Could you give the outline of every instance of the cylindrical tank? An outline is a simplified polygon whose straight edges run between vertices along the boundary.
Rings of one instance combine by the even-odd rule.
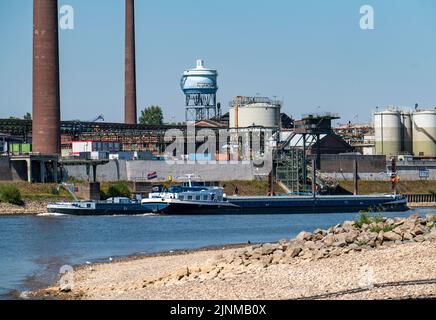
[[[191,69],[184,72],[181,82],[181,88],[185,94],[214,94],[218,91],[217,78],[218,74],[216,70],[208,69],[204,67],[204,60],[197,60],[197,66],[195,69]]]
[[[402,124],[401,133],[401,145],[402,153],[405,154],[409,154],[409,155],[413,154],[413,142],[412,135],[413,137],[412,113],[409,111],[401,111],[400,118],[401,116],[401,126]]]
[[[401,113],[397,110],[385,110],[387,111],[378,112],[374,113],[375,144],[376,155],[397,155],[401,153],[401,134],[402,130],[401,117],[400,118]]]
[[[266,103],[252,103],[238,108],[238,128],[244,128],[256,126],[260,127],[273,128],[278,128],[280,123],[280,106],[272,104]],[[234,107],[229,107],[229,125],[231,129],[236,127],[235,119],[236,119],[235,111]]]
[[[413,151],[415,156],[422,157],[436,157],[436,110],[421,110],[413,113]]]

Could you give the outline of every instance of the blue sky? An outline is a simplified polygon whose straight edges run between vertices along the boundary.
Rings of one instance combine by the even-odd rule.
[[[280,0],[220,0],[212,1],[190,0],[162,0],[156,1],[136,0],[138,108],[156,104],[163,107],[166,121],[184,120],[184,98],[179,86],[180,78],[184,70],[194,66],[197,58],[205,59],[206,66],[219,70],[219,87],[218,98],[226,109],[229,101],[236,95],[253,95],[276,96],[285,100],[284,111],[297,118],[302,114],[319,109],[340,113],[343,122],[356,120],[360,122],[370,121],[372,111],[377,106],[395,105],[412,106],[417,102],[423,106],[436,107],[436,2],[432,0],[302,0],[298,1]],[[61,100],[62,120],[89,120],[103,113],[107,121],[123,122],[124,58],[124,0],[59,0],[59,5],[70,4],[75,10],[75,29],[60,31],[61,61]],[[32,0],[0,0],[0,118],[15,116],[21,117],[31,111],[32,83]],[[366,4],[373,5],[375,12],[375,30],[362,31],[359,27],[360,7]]]

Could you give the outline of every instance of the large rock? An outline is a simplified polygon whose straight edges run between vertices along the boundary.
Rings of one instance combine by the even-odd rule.
[[[337,247],[345,247],[347,245],[346,236],[345,234],[339,234],[335,236],[335,240],[332,245],[332,246]]]
[[[384,239],[384,232],[382,229],[378,234],[376,241],[380,244],[382,244]]]
[[[366,244],[371,240],[368,234],[366,233],[361,233],[357,238],[355,242],[357,242],[357,244]]]
[[[329,247],[330,246],[332,246],[335,241],[335,236],[334,236],[331,234],[327,235],[323,240],[324,244]]]
[[[176,271],[175,275],[175,279],[178,280],[180,280],[184,278],[185,277],[189,276],[190,272],[188,268],[189,267],[185,267],[183,268],[182,268]]]
[[[413,239],[417,242],[422,242],[426,240],[424,236],[422,235],[418,235]]]
[[[395,229],[391,230],[401,236],[403,236],[404,232],[405,234],[405,229],[404,231],[402,227],[401,229],[401,226],[396,227]]]
[[[249,258],[251,260],[258,260],[264,255],[262,249],[256,249],[256,251],[255,249]]]
[[[276,264],[280,263],[280,262],[284,256],[285,255],[283,251],[281,250],[277,250],[273,253],[272,258],[272,260],[270,257],[270,261],[268,263]]]
[[[426,221],[429,222],[436,222],[436,215],[432,213],[428,213],[427,215],[426,213]]]
[[[295,245],[291,247],[286,251],[286,255],[291,257],[292,258],[297,257],[303,249],[302,246],[296,245]]]
[[[427,234],[427,239],[434,240],[436,240],[436,229],[433,228],[431,232]]]
[[[409,220],[413,220],[415,221],[419,219],[420,218],[420,214],[414,213],[416,214],[413,214],[409,216]]]
[[[408,232],[405,232],[403,235],[403,239],[406,240],[410,241],[414,239],[412,238],[414,238],[412,234]]]
[[[425,233],[425,229],[420,225],[416,225],[414,229],[412,230],[411,234],[416,236],[419,235],[423,235]]]
[[[327,256],[328,252],[324,249],[319,249],[321,250],[316,251],[314,255],[314,259],[318,259],[316,260],[322,259]]]
[[[385,224],[389,226],[393,226],[395,224],[395,220],[391,218],[390,218],[386,220]]]
[[[262,245],[261,250],[262,255],[267,255],[272,254],[277,248],[278,250],[278,246],[276,243],[276,245],[268,243]]]
[[[297,235],[296,240],[303,241],[308,241],[312,239],[313,235],[311,233],[304,231],[301,232]]]
[[[354,227],[354,223],[356,222],[352,221],[346,221],[342,224],[342,228],[347,232],[348,232],[355,229]]]
[[[348,247],[350,250],[361,251],[361,249],[357,244],[353,243],[354,244],[350,244]]]
[[[304,249],[300,252],[299,257],[305,260],[313,258],[314,254],[310,249]]]
[[[318,228],[318,230],[317,228],[314,232],[315,235],[319,235],[317,234],[324,236],[328,233],[324,230]]]
[[[336,227],[334,231],[335,234],[340,234],[346,231],[345,230],[345,229],[340,226],[338,227]]]
[[[392,231],[388,231],[390,232],[385,232],[383,235],[383,239],[387,241],[393,241],[402,240],[402,237],[396,233]]]
[[[318,247],[314,241],[306,241],[304,245],[304,247],[309,249],[312,250],[316,250]]]

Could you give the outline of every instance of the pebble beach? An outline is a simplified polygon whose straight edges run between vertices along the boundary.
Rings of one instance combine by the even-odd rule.
[[[414,215],[408,218],[381,219],[358,225],[350,220],[325,230],[318,229],[311,232],[302,232],[294,239],[271,243],[209,249],[119,260],[111,263],[87,265],[76,268],[74,272],[73,285],[69,287],[56,285],[34,292],[33,296],[40,299],[53,298],[61,299],[104,300],[187,300],[195,299],[206,300],[212,299],[217,300],[236,299],[240,300],[287,299],[389,299],[436,298],[436,215],[429,214],[425,217]]]

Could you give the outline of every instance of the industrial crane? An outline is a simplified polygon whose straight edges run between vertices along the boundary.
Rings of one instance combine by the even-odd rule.
[[[98,120],[104,121],[105,119],[104,120],[104,115],[100,114],[102,115],[99,115],[91,120],[85,121],[86,122],[91,122],[89,123],[100,121]],[[78,119],[75,120],[72,121],[75,122],[80,122],[78,123],[84,122]]]
[[[106,120],[104,119],[104,115],[100,114],[100,115],[90,121],[87,122],[96,122],[100,120],[102,121]]]

